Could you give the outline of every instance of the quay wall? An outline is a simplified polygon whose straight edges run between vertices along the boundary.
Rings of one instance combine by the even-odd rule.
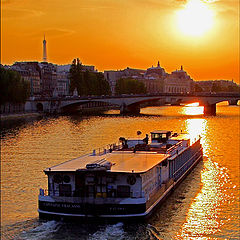
[[[23,113],[25,110],[25,103],[8,103],[10,102],[0,105],[0,114],[8,114],[19,113]]]

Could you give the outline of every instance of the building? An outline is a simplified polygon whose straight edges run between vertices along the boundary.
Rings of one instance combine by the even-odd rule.
[[[64,96],[69,95],[69,86],[70,84],[69,73],[71,65],[58,65],[46,62],[17,62],[10,66],[5,66],[5,68],[14,70],[18,72],[26,81],[30,82],[31,96],[39,96],[39,95],[47,97],[56,96]],[[83,71],[97,72],[94,66],[83,65]]]
[[[11,69],[17,71],[25,80],[30,82],[31,96],[41,95],[44,96],[53,96],[53,92],[54,90],[57,86],[57,78],[56,65],[52,64],[53,63],[41,62],[43,63],[35,62],[15,62],[11,67]]]
[[[30,83],[30,91],[31,96],[37,95],[41,93],[41,79],[40,68],[38,64],[38,62],[15,62],[10,68],[13,70],[18,72],[22,77],[22,78]]]
[[[122,78],[128,78],[139,79],[143,79],[145,74],[146,70],[139,69],[135,69],[127,67],[127,68],[123,70],[119,70],[115,71],[116,70],[110,70],[104,71],[104,78],[108,81],[112,94],[115,95],[115,87],[118,80]]]
[[[82,65],[82,71],[97,72],[97,70],[95,70],[95,66],[91,65]],[[58,71],[62,71],[69,72],[71,67],[71,64],[66,64],[64,65],[58,65]]]
[[[57,88],[57,66],[51,63],[44,62],[40,62],[42,63],[39,63],[41,76],[41,83],[42,81],[41,90],[41,95],[46,97],[50,97],[53,96],[53,91],[54,93],[55,88]]]
[[[193,81],[189,75],[184,71],[182,65],[180,70],[178,70],[174,71],[170,74],[164,78],[164,84],[163,91],[167,93],[183,93],[192,92],[193,90]]]
[[[213,81],[197,81],[196,83],[195,81],[195,86],[196,84],[199,88],[198,92],[199,91],[206,92],[211,92],[213,84]]]
[[[152,77],[155,78],[164,78],[168,75],[165,71],[165,69],[161,67],[159,61],[158,62],[156,67],[152,66],[151,68],[148,68],[145,74],[145,78],[149,78],[148,79]]]
[[[69,71],[67,71],[62,67],[60,66],[62,65],[57,65],[57,89],[56,87],[57,95],[60,96],[64,96],[69,95],[69,86],[70,82],[69,77]]]
[[[136,79],[144,84],[148,93],[158,93],[163,91],[163,79],[168,75],[165,71],[160,65],[159,60],[156,67],[152,66],[152,67],[145,70],[139,69],[135,69],[127,67],[126,69],[117,71],[104,71],[104,76],[107,81],[108,81],[113,95],[115,95],[115,88],[117,81],[121,78],[131,78]]]
[[[147,69],[146,73],[144,75],[144,79],[141,80],[144,84],[146,88],[148,93],[153,94],[161,92],[163,92],[164,79],[168,76],[168,73],[166,73],[164,68],[161,67],[159,61],[158,62],[156,67],[152,66],[152,67]]]
[[[110,88],[111,91],[114,96],[116,92],[115,90],[115,87],[118,79],[119,80],[122,76],[122,72],[120,71],[110,70],[106,70],[108,71],[104,71],[104,78],[108,81]]]

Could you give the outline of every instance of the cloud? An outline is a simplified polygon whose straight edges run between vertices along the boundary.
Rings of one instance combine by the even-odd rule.
[[[176,0],[163,0],[165,1],[159,0],[136,0],[136,4],[139,4],[146,5],[146,7],[161,8],[166,8],[166,7],[168,8],[174,6],[176,4]]]
[[[2,0],[2,4],[8,4],[12,2],[12,0]]]
[[[216,11],[220,14],[228,15],[233,17],[234,16],[238,16],[239,19],[239,2],[236,0],[221,0],[214,2],[214,3],[216,7]]]
[[[28,37],[39,38],[40,35],[42,38],[45,33],[46,38],[53,38],[63,36],[70,35],[74,33],[75,33],[75,31],[71,29],[55,28],[48,28],[42,31],[38,31],[31,33],[24,34]]]
[[[8,18],[14,19],[21,18],[38,17],[44,15],[44,13],[43,12],[38,10],[25,9],[9,8],[7,7],[2,9],[2,14],[3,18],[5,18],[10,19]]]
[[[65,35],[70,35],[74,33],[75,31],[70,29],[54,28],[49,28],[44,31],[46,36],[53,37],[57,37]]]

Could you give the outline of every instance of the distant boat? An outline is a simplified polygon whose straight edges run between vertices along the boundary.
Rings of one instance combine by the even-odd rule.
[[[156,205],[162,202],[171,191],[175,188],[203,157],[202,147],[200,141],[200,137],[192,145],[189,138],[184,134],[173,133],[170,131],[153,131],[151,134],[151,141],[149,142],[148,135],[143,139],[131,139],[119,138],[119,145],[115,144],[109,145],[107,148],[100,152],[93,151],[92,153],[63,163],[46,169],[44,171],[48,178],[48,190],[40,189],[38,210],[40,218],[74,218],[78,217],[101,218],[142,218],[150,215]]]

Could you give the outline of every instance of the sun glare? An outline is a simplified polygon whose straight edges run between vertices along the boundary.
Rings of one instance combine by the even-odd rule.
[[[178,11],[177,14],[177,20],[178,26],[182,33],[192,36],[198,36],[202,35],[209,30],[210,30],[213,25],[213,13],[211,9],[209,8],[209,4],[206,2],[199,0],[189,0],[185,6],[184,9]]]
[[[196,103],[191,103],[184,106],[191,107],[198,107],[199,106],[199,102],[194,102]]]
[[[182,113],[186,115],[202,115],[204,111],[204,107],[203,106],[199,106],[199,103],[197,102],[189,104],[188,104],[183,108],[182,109]]]

